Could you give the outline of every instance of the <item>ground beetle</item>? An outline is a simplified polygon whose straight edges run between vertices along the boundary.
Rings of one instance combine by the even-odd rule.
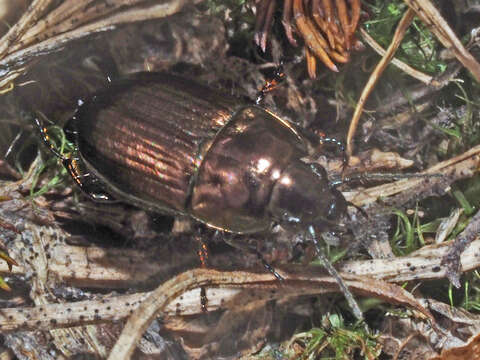
[[[255,233],[268,229],[273,221],[285,226],[305,230],[309,225],[321,226],[335,224],[346,211],[347,204],[341,193],[330,184],[325,169],[317,164],[308,164],[301,160],[315,144],[298,128],[265,109],[175,75],[164,73],[137,73],[115,82],[80,105],[67,127],[71,129],[77,150],[71,158],[63,158],[64,164],[75,181],[89,196],[98,201],[109,201],[113,197],[146,209],[172,215],[179,214],[188,215],[212,228],[238,234]],[[43,137],[48,142],[48,134],[42,130]]]
[[[69,158],[58,154],[50,143],[47,132],[40,121],[36,119],[44,140],[61,159],[75,181],[88,196],[97,201],[109,201],[115,198],[148,210],[175,215],[187,215],[215,229],[236,234],[247,234],[268,230],[273,222],[296,231],[305,231],[319,249],[316,231],[334,228],[346,212],[347,203],[344,197],[329,181],[326,170],[316,163],[309,164],[301,160],[324,141],[339,144],[334,139],[314,137],[262,107],[242,101],[235,97],[171,74],[146,72],[134,74],[114,82],[107,88],[82,103],[66,128],[72,135],[76,150]],[[318,252],[329,273],[336,278],[357,318],[362,318],[361,311],[336,271],[323,254]],[[260,257],[265,265],[278,279],[282,278]],[[264,88],[264,92],[270,91],[269,84]]]

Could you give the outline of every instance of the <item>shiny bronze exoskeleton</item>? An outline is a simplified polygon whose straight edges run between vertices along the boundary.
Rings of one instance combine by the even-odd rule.
[[[310,141],[295,127],[264,108],[246,103],[236,98],[177,76],[164,73],[139,73],[114,83],[106,90],[94,96],[81,105],[71,122],[78,154],[64,162],[77,183],[96,200],[108,200],[112,194],[115,198],[143,208],[163,213],[188,215],[214,228],[234,233],[253,233],[268,229],[272,221],[297,227],[335,223],[346,210],[346,202],[341,193],[330,185],[325,170],[319,165],[305,163],[301,159],[306,156]],[[87,186],[81,175],[87,171],[90,180],[98,177],[100,185]]]

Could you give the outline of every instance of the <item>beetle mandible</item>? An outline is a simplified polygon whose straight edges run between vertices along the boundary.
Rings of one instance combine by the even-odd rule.
[[[67,126],[72,129],[76,150],[72,157],[63,159],[64,164],[75,181],[89,196],[98,201],[109,200],[113,197],[148,210],[175,215],[187,215],[215,229],[238,234],[254,233],[267,230],[273,222],[298,230],[314,225],[321,228],[338,222],[342,215],[346,213],[347,203],[342,194],[330,184],[325,169],[318,164],[308,164],[301,160],[307,155],[311,142],[300,129],[260,106],[249,104],[235,97],[169,73],[137,73],[117,81],[81,104]],[[49,141],[46,132],[42,131],[44,140]]]

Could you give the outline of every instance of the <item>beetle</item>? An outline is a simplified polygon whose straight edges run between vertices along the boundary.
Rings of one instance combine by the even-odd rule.
[[[173,215],[187,215],[211,228],[234,234],[250,234],[268,230],[273,222],[296,231],[306,231],[316,245],[317,254],[330,274],[336,279],[356,317],[361,320],[362,313],[342,279],[319,248],[315,231],[335,227],[346,213],[348,203],[334,183],[329,181],[326,170],[320,165],[303,161],[319,144],[329,142],[340,145],[336,139],[312,137],[299,128],[257,104],[271,88],[270,83],[260,92],[255,105],[171,73],[140,72],[118,80],[80,104],[75,114],[66,125],[66,132],[72,133],[75,151],[69,158],[57,152],[40,120],[35,118],[44,141],[61,161],[77,185],[95,201],[108,202],[117,199],[150,211]],[[280,280],[284,279],[255,251],[266,268]],[[232,246],[243,247],[230,241]]]
[[[236,234],[256,233],[267,230],[273,221],[288,228],[301,229],[310,225],[323,226],[337,223],[346,210],[348,204],[343,196],[329,181],[326,170],[319,165],[302,161],[314,144],[301,130],[268,110],[181,77],[167,73],[151,73],[145,72],[131,75],[117,81],[81,104],[67,126],[72,132],[76,150],[73,157],[63,158],[63,163],[76,183],[95,201],[110,201],[112,197],[148,210],[173,215],[187,215],[212,228]],[[44,140],[48,143],[48,136],[42,126]]]

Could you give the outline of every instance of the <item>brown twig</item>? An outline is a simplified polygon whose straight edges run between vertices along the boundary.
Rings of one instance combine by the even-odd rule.
[[[475,59],[470,52],[466,49],[445,20],[441,15],[436,6],[429,0],[404,0],[415,12],[418,17],[426,24],[444,46],[452,51],[460,62],[470,71],[478,82],[480,82],[480,64]]]
[[[0,86],[6,86],[18,76],[23,73],[23,68],[27,67],[28,61],[39,55],[53,52],[70,42],[100,32],[113,29],[116,25],[165,17],[178,12],[189,2],[185,0],[171,0],[160,3],[149,3],[142,0],[118,0],[113,8],[106,5],[90,9],[87,14],[89,20],[78,21],[76,14],[67,11],[73,18],[60,15],[62,20],[52,27],[49,21],[53,21],[51,12],[47,17],[47,21],[32,25],[42,17],[46,6],[52,1],[40,0],[34,2],[16,25],[2,38],[4,42],[0,42],[0,65],[13,69],[0,78]],[[79,5],[87,6],[91,0],[84,1],[68,1],[60,4],[59,8],[64,10],[70,3],[75,10]],[[22,71],[13,67],[22,64]],[[135,6],[144,2],[149,6]],[[113,11],[121,8],[121,11]],[[57,14],[54,9],[53,13]]]
[[[396,66],[401,70],[420,81],[427,85],[430,85],[436,87],[440,85],[433,77],[413,68],[407,64],[401,61],[396,58],[392,58],[391,63]],[[382,57],[385,56],[386,51],[366,32],[363,28],[359,30],[363,40]]]
[[[34,0],[30,5],[27,10],[16,24],[10,28],[8,32],[0,40],[0,59],[5,56],[8,52],[10,47],[17,42],[19,42],[23,34],[28,31],[32,24],[36,23],[40,17],[44,14],[45,10],[53,3],[53,0]]]
[[[259,274],[239,271],[233,272],[223,272],[211,270],[197,269],[183,273],[169,280],[152,292],[148,296],[130,317],[110,354],[108,359],[129,359],[135,348],[136,343],[156,315],[164,310],[167,304],[186,291],[196,287],[207,286],[220,287],[227,286],[272,287],[280,291],[292,292],[288,285],[293,282],[295,288],[309,287],[317,289],[326,285],[318,283],[316,277],[304,276],[299,274],[281,273],[285,280],[281,283],[270,274],[264,273]],[[433,327],[435,322],[428,310],[422,306],[407,292],[400,287],[395,286],[386,292],[395,297],[394,301],[412,306],[426,317],[431,320]],[[347,276],[344,282],[354,291],[361,292],[365,290],[365,286],[360,279],[354,279]],[[331,286],[337,287],[337,283],[332,279]],[[379,294],[388,287],[379,290]]]
[[[346,140],[346,153],[347,157],[351,156],[353,152],[353,145],[352,141],[355,133],[358,126],[359,120],[366,102],[369,96],[373,90],[382,73],[388,65],[402,41],[406,31],[410,25],[416,13],[412,9],[408,9],[405,13],[397,26],[394,36],[391,43],[384,56],[378,64],[370,76],[368,81],[363,90],[358,102],[351,120]]]
[[[358,206],[362,206],[374,203],[380,198],[386,198],[392,195],[415,191],[426,179],[418,178],[404,179],[391,183],[381,185],[367,189],[349,192],[344,192],[345,198]],[[435,165],[423,172],[425,174],[441,174],[446,177],[450,177],[449,182],[471,176],[477,170],[480,165],[480,145],[469,150],[464,153],[453,158],[439,163]],[[442,180],[442,177],[437,177],[438,181]],[[433,183],[433,179],[428,179],[429,182]]]

